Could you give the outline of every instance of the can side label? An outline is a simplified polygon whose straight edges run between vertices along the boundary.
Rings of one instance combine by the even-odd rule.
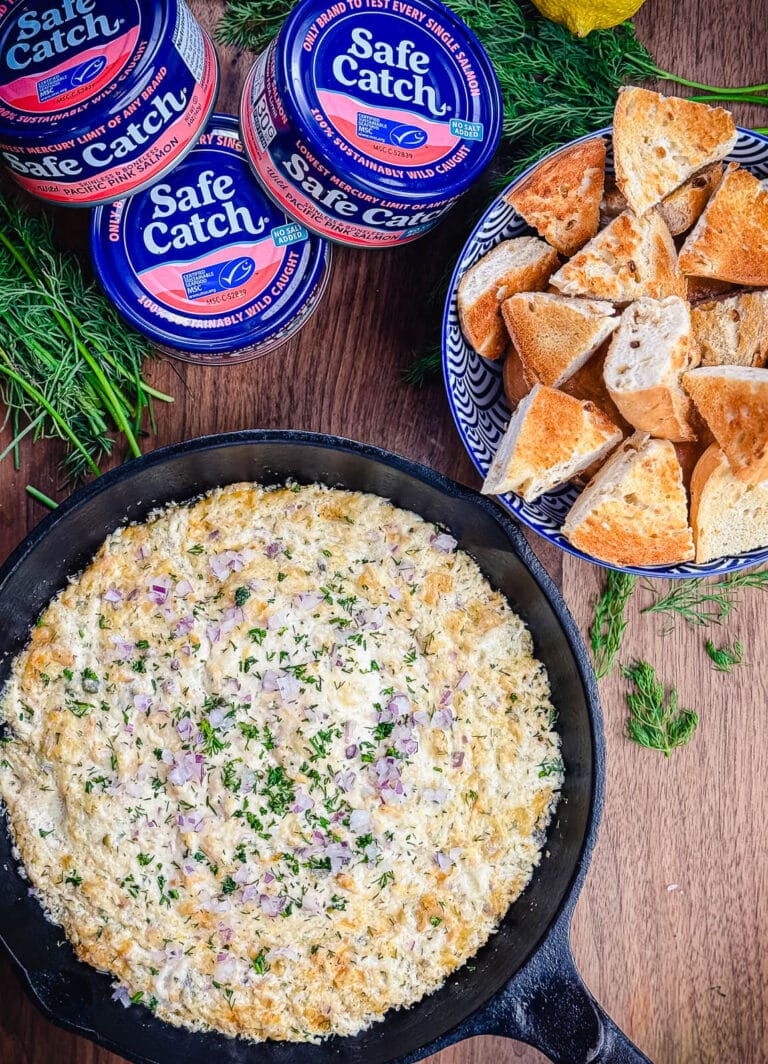
[[[202,80],[205,61],[204,38],[199,26],[191,13],[184,0],[178,0],[177,16],[172,39],[173,44],[194,79],[198,84]]]
[[[290,285],[301,260],[300,250],[292,246],[306,242],[308,233],[295,224],[290,227],[270,203],[245,192],[252,183],[245,161],[238,162],[231,149],[243,151],[239,141],[208,131],[204,133],[188,163],[138,197],[128,200],[126,206],[112,205],[108,233],[120,234],[127,264],[150,299],[168,310],[185,316],[188,327],[196,327],[189,317],[219,317],[224,313],[241,316],[244,321],[264,313]]]
[[[192,77],[188,64],[176,49],[171,49],[149,83],[136,98],[127,100],[121,111],[114,111],[109,118],[80,136],[30,149],[18,144],[0,143],[0,156],[20,185],[33,193],[55,202],[85,205],[111,196],[118,198],[149,182],[182,154],[197,135],[211,107],[216,87],[216,59],[213,46],[193,19],[187,28],[195,49],[199,48],[203,58],[199,81]]]
[[[376,197],[357,188],[329,170],[277,113],[273,83],[270,78],[272,56],[268,54],[266,63],[258,65],[250,74],[244,91],[243,133],[247,151],[256,174],[273,199],[290,215],[305,223],[309,228],[325,237],[362,246],[392,246],[417,237],[431,228],[452,205],[457,197],[437,202],[419,204],[407,203],[386,196]],[[268,114],[268,127],[276,131],[266,143],[262,132],[266,124],[263,115],[265,108]]]
[[[64,111],[93,96],[119,77],[137,50],[141,27],[140,11],[135,0],[119,0],[106,9],[96,10],[96,0],[63,0],[58,4],[24,5],[8,16],[0,45],[0,100],[12,111],[46,116]]]

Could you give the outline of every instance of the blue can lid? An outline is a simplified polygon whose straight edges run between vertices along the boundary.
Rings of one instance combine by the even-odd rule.
[[[503,106],[497,77],[489,57],[467,25],[438,0],[301,0],[287,19],[277,40],[276,71],[279,92],[292,120],[316,154],[349,180],[378,196],[387,192],[418,202],[432,203],[456,197],[474,182],[493,156],[501,134]]]
[[[214,114],[193,150],[168,176],[145,191],[94,210],[91,223],[91,245],[95,270],[106,292],[127,319],[159,345],[209,361],[220,355],[276,345],[307,319],[324,287],[330,260],[330,246],[287,217],[262,191],[247,164],[235,116]]]
[[[122,111],[127,98],[137,95],[152,73],[153,60],[161,46],[171,47],[171,41],[184,31],[188,12],[174,0],[112,0],[108,3],[84,4],[70,0],[44,7],[33,0],[11,0],[0,17],[0,134],[24,132],[31,140],[41,132],[48,137],[53,126],[60,137],[66,132],[88,130]]]

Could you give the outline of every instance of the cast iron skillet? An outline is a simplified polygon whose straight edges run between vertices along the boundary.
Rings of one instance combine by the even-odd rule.
[[[563,797],[546,843],[549,852],[523,895],[511,906],[500,928],[472,962],[454,974],[441,989],[408,1010],[390,1011],[384,1019],[356,1037],[335,1038],[318,1045],[274,1043],[255,1045],[210,1033],[194,1033],[163,1023],[140,1005],[126,1009],[111,1000],[111,979],[80,962],[58,929],[48,923],[18,872],[6,831],[0,829],[0,937],[39,1007],[51,1019],[136,1062],[158,1064],[299,1064],[411,1062],[473,1035],[493,1033],[530,1042],[560,1064],[647,1061],[596,1004],[577,974],[568,944],[571,916],[594,847],[603,799],[604,753],[601,716],[594,678],[582,642],[561,597],[514,524],[492,502],[422,466],[379,449],[332,437],[289,431],[253,431],[198,439],[151,453],[112,472],[78,492],[39,525],[0,570],[0,686],[7,676],[10,660],[25,645],[31,625],[54,594],[89,561],[106,536],[123,522],[141,520],[157,505],[190,498],[217,485],[249,480],[278,484],[288,478],[373,492],[448,528],[530,627],[537,655],[547,667],[558,712],[566,774]]]

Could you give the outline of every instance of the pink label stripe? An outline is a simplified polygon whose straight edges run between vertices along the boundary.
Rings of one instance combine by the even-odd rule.
[[[138,275],[141,284],[159,303],[182,312],[208,316],[239,308],[259,297],[270,284],[280,269],[285,250],[275,246],[270,238],[255,244],[242,244],[227,246],[191,262],[179,263],[165,263],[144,271]],[[246,255],[256,261],[256,269],[245,284],[197,299],[188,299],[182,275],[207,268],[215,270],[226,262]]]
[[[403,109],[370,106],[360,102],[349,96],[328,90],[318,90],[318,99],[330,122],[348,142],[358,148],[362,154],[394,166],[426,166],[450,154],[460,142],[460,138],[450,133],[449,122],[432,121]],[[357,132],[357,117],[359,112],[370,114],[394,123],[418,127],[427,135],[427,142],[418,148],[412,149],[371,140],[359,136]]]
[[[132,54],[139,36],[139,27],[135,26],[124,34],[108,43],[79,52],[57,66],[43,72],[24,76],[0,86],[0,99],[16,109],[36,113],[49,113],[65,110],[74,100],[86,95],[93,95],[115,78]],[[37,85],[52,76],[63,73],[103,55],[107,61],[103,70],[94,80],[70,90],[45,102],[39,102]]]

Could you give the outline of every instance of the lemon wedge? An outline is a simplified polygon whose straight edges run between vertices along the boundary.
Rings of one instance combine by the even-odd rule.
[[[534,4],[543,15],[554,22],[565,25],[575,36],[584,37],[595,29],[605,29],[615,27],[635,14],[644,0],[577,0],[533,0]]]

